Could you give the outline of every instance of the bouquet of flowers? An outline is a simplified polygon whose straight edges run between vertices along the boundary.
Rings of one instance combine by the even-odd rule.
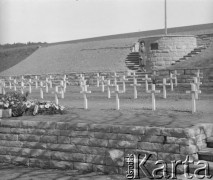
[[[18,92],[8,92],[4,95],[0,96],[0,108],[5,109],[12,109],[12,116],[16,117],[19,116],[25,115],[48,114],[48,115],[53,114],[61,114],[65,113],[65,109],[63,106],[57,105],[52,102],[48,101],[43,101],[41,102],[37,100],[27,100],[29,93],[22,94]]]

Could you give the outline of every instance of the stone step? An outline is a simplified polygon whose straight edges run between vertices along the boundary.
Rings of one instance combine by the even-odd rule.
[[[213,162],[213,148],[206,148],[204,149],[199,151],[198,154],[198,158],[199,160],[203,160]]]
[[[191,51],[191,54],[196,55],[200,53],[202,51]]]
[[[211,137],[207,138],[207,142],[206,140],[207,144],[208,149],[209,148],[213,148],[213,137]]]

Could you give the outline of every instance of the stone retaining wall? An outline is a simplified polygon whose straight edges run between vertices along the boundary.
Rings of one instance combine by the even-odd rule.
[[[96,124],[60,122],[33,121],[21,120],[14,120],[2,119],[0,122],[0,161],[15,164],[20,164],[33,167],[67,169],[75,169],[85,171],[100,171],[106,173],[111,173],[126,174],[126,167],[125,158],[127,154],[136,152],[142,154],[149,153],[153,154],[151,160],[163,159],[164,161],[168,161],[180,159],[185,159],[185,155],[190,155],[191,158],[197,160],[197,151],[206,146],[205,138],[213,135],[213,125],[199,125],[195,127],[183,129],[179,128],[168,128],[150,127]]]

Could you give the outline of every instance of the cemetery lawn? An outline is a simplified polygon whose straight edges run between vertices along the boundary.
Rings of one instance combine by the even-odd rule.
[[[101,87],[91,87],[87,88],[93,92],[88,95],[88,110],[83,110],[83,95],[79,93],[80,91],[80,87],[73,86],[69,86],[68,85],[64,100],[59,98],[59,103],[67,108],[67,113],[62,115],[42,115],[30,116],[14,117],[10,119],[30,120],[59,121],[65,121],[75,123],[81,122],[93,124],[94,123],[121,125],[128,125],[151,126],[184,128],[185,127],[190,127],[199,123],[213,123],[212,116],[213,118],[213,95],[207,92],[200,95],[197,101],[197,112],[193,114],[191,112],[191,95],[184,93],[186,89],[182,89],[178,87],[174,87],[174,92],[171,92],[168,87],[167,95],[167,99],[162,99],[162,93],[156,95],[156,103],[157,111],[151,111],[152,104],[151,94],[145,93],[145,87],[138,88],[138,99],[133,99],[133,88],[128,86],[126,94],[120,94],[120,110],[115,109],[116,105],[115,96],[113,93],[111,99],[107,99],[107,92],[101,93]],[[49,93],[44,93],[44,100],[54,101],[54,95],[50,92],[55,90],[51,89]],[[34,99],[39,97],[39,90],[34,88],[30,97]],[[155,88],[162,90],[161,88]],[[189,90],[188,86],[187,90]]]

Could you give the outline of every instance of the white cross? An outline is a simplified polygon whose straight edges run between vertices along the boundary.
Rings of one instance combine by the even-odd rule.
[[[160,93],[160,90],[155,90],[155,84],[152,84],[152,90],[151,90],[147,92],[152,94],[152,110],[155,111],[156,109],[155,95],[155,93]]]
[[[200,69],[198,69],[196,73],[196,77],[198,78],[198,82],[200,82],[200,79],[203,78],[203,73],[200,72]]]
[[[38,80],[39,82],[38,76],[35,76],[35,81],[34,79],[35,83],[36,89],[38,88]]]
[[[137,84],[137,79],[135,77],[137,76],[134,76],[134,77],[133,81],[134,80],[133,84],[131,84],[129,85],[134,87],[134,99],[137,99],[137,86],[141,86],[141,84]]]
[[[163,83],[158,85],[164,86],[163,87],[163,98],[166,99],[166,86],[171,84],[169,83],[167,83],[167,79],[165,78],[163,78]]]
[[[64,87],[64,92],[66,92],[66,90],[68,79],[66,75],[66,73],[63,78],[64,84],[63,83]]]
[[[170,73],[170,77],[166,79],[170,80],[171,91],[173,91],[174,90],[173,85],[173,79],[176,79],[174,78],[172,73]]]
[[[126,86],[125,82],[127,82],[129,80],[125,78],[127,77],[124,75],[121,77],[121,81],[123,85],[123,92],[126,92]]]
[[[28,82],[29,88],[29,93],[32,93],[32,88],[31,83],[32,85],[32,80],[30,78]]]
[[[118,73],[114,72],[114,75],[111,76],[111,78],[114,78],[114,84],[116,87],[117,83],[117,78],[120,76],[116,74]]]
[[[107,95],[108,99],[111,98],[111,94],[110,87],[115,86],[111,84],[110,83],[110,79],[107,80],[107,86],[106,84],[107,88]]]
[[[17,91],[17,86],[18,84],[16,79],[15,78],[13,83],[14,87],[14,91]]]
[[[85,80],[85,79],[84,75],[80,74],[79,79],[80,86],[83,90],[82,86]]]
[[[46,89],[46,93],[50,92],[49,91],[49,86],[48,88],[49,81],[48,77],[46,77],[45,84]]]
[[[43,96],[43,90],[44,86],[42,81],[40,81],[40,95],[41,99],[45,98]]]
[[[198,77],[193,77],[194,82],[192,83],[195,84],[196,90],[200,92],[197,93],[196,91],[195,95],[195,99],[198,99],[198,94],[202,92],[198,90],[200,90],[200,84],[201,86],[202,82],[198,81]]]
[[[100,80],[100,76],[99,73],[96,73],[96,77],[95,75],[97,82],[97,87],[101,86],[99,84]]]
[[[187,94],[191,94],[192,96],[192,113],[195,113],[196,111],[196,101],[195,94],[197,93],[201,93],[201,91],[199,90],[197,90],[196,85],[193,83],[191,83],[191,91],[186,91]]]
[[[9,80],[9,88],[12,89],[12,82],[13,80],[10,75],[8,82]]]
[[[84,109],[88,109],[88,105],[87,94],[92,92],[90,91],[88,91],[87,88],[89,85],[86,85],[86,79],[83,85],[82,84],[83,90],[79,93],[82,93],[84,98]]]
[[[57,87],[60,88],[60,92],[59,93],[61,94],[61,98],[64,99],[64,92],[65,94],[64,89],[64,81],[62,79],[60,82],[60,85]]]
[[[104,82],[105,84],[104,76],[101,76],[100,79],[102,90],[103,93],[105,89],[105,85]]]
[[[116,110],[119,110],[120,109],[120,105],[119,94],[121,93],[125,93],[123,91],[119,91],[119,86],[117,85],[115,85],[115,91],[112,91],[112,93],[115,93],[116,99]]]
[[[181,75],[177,73],[177,70],[174,70],[173,76],[175,80],[175,85],[176,87],[178,83],[177,82],[177,76]]]
[[[151,83],[151,79],[150,77],[149,79],[147,74],[145,74],[145,78],[142,78],[143,81],[145,81],[146,92],[148,92],[148,82],[150,81]]]

